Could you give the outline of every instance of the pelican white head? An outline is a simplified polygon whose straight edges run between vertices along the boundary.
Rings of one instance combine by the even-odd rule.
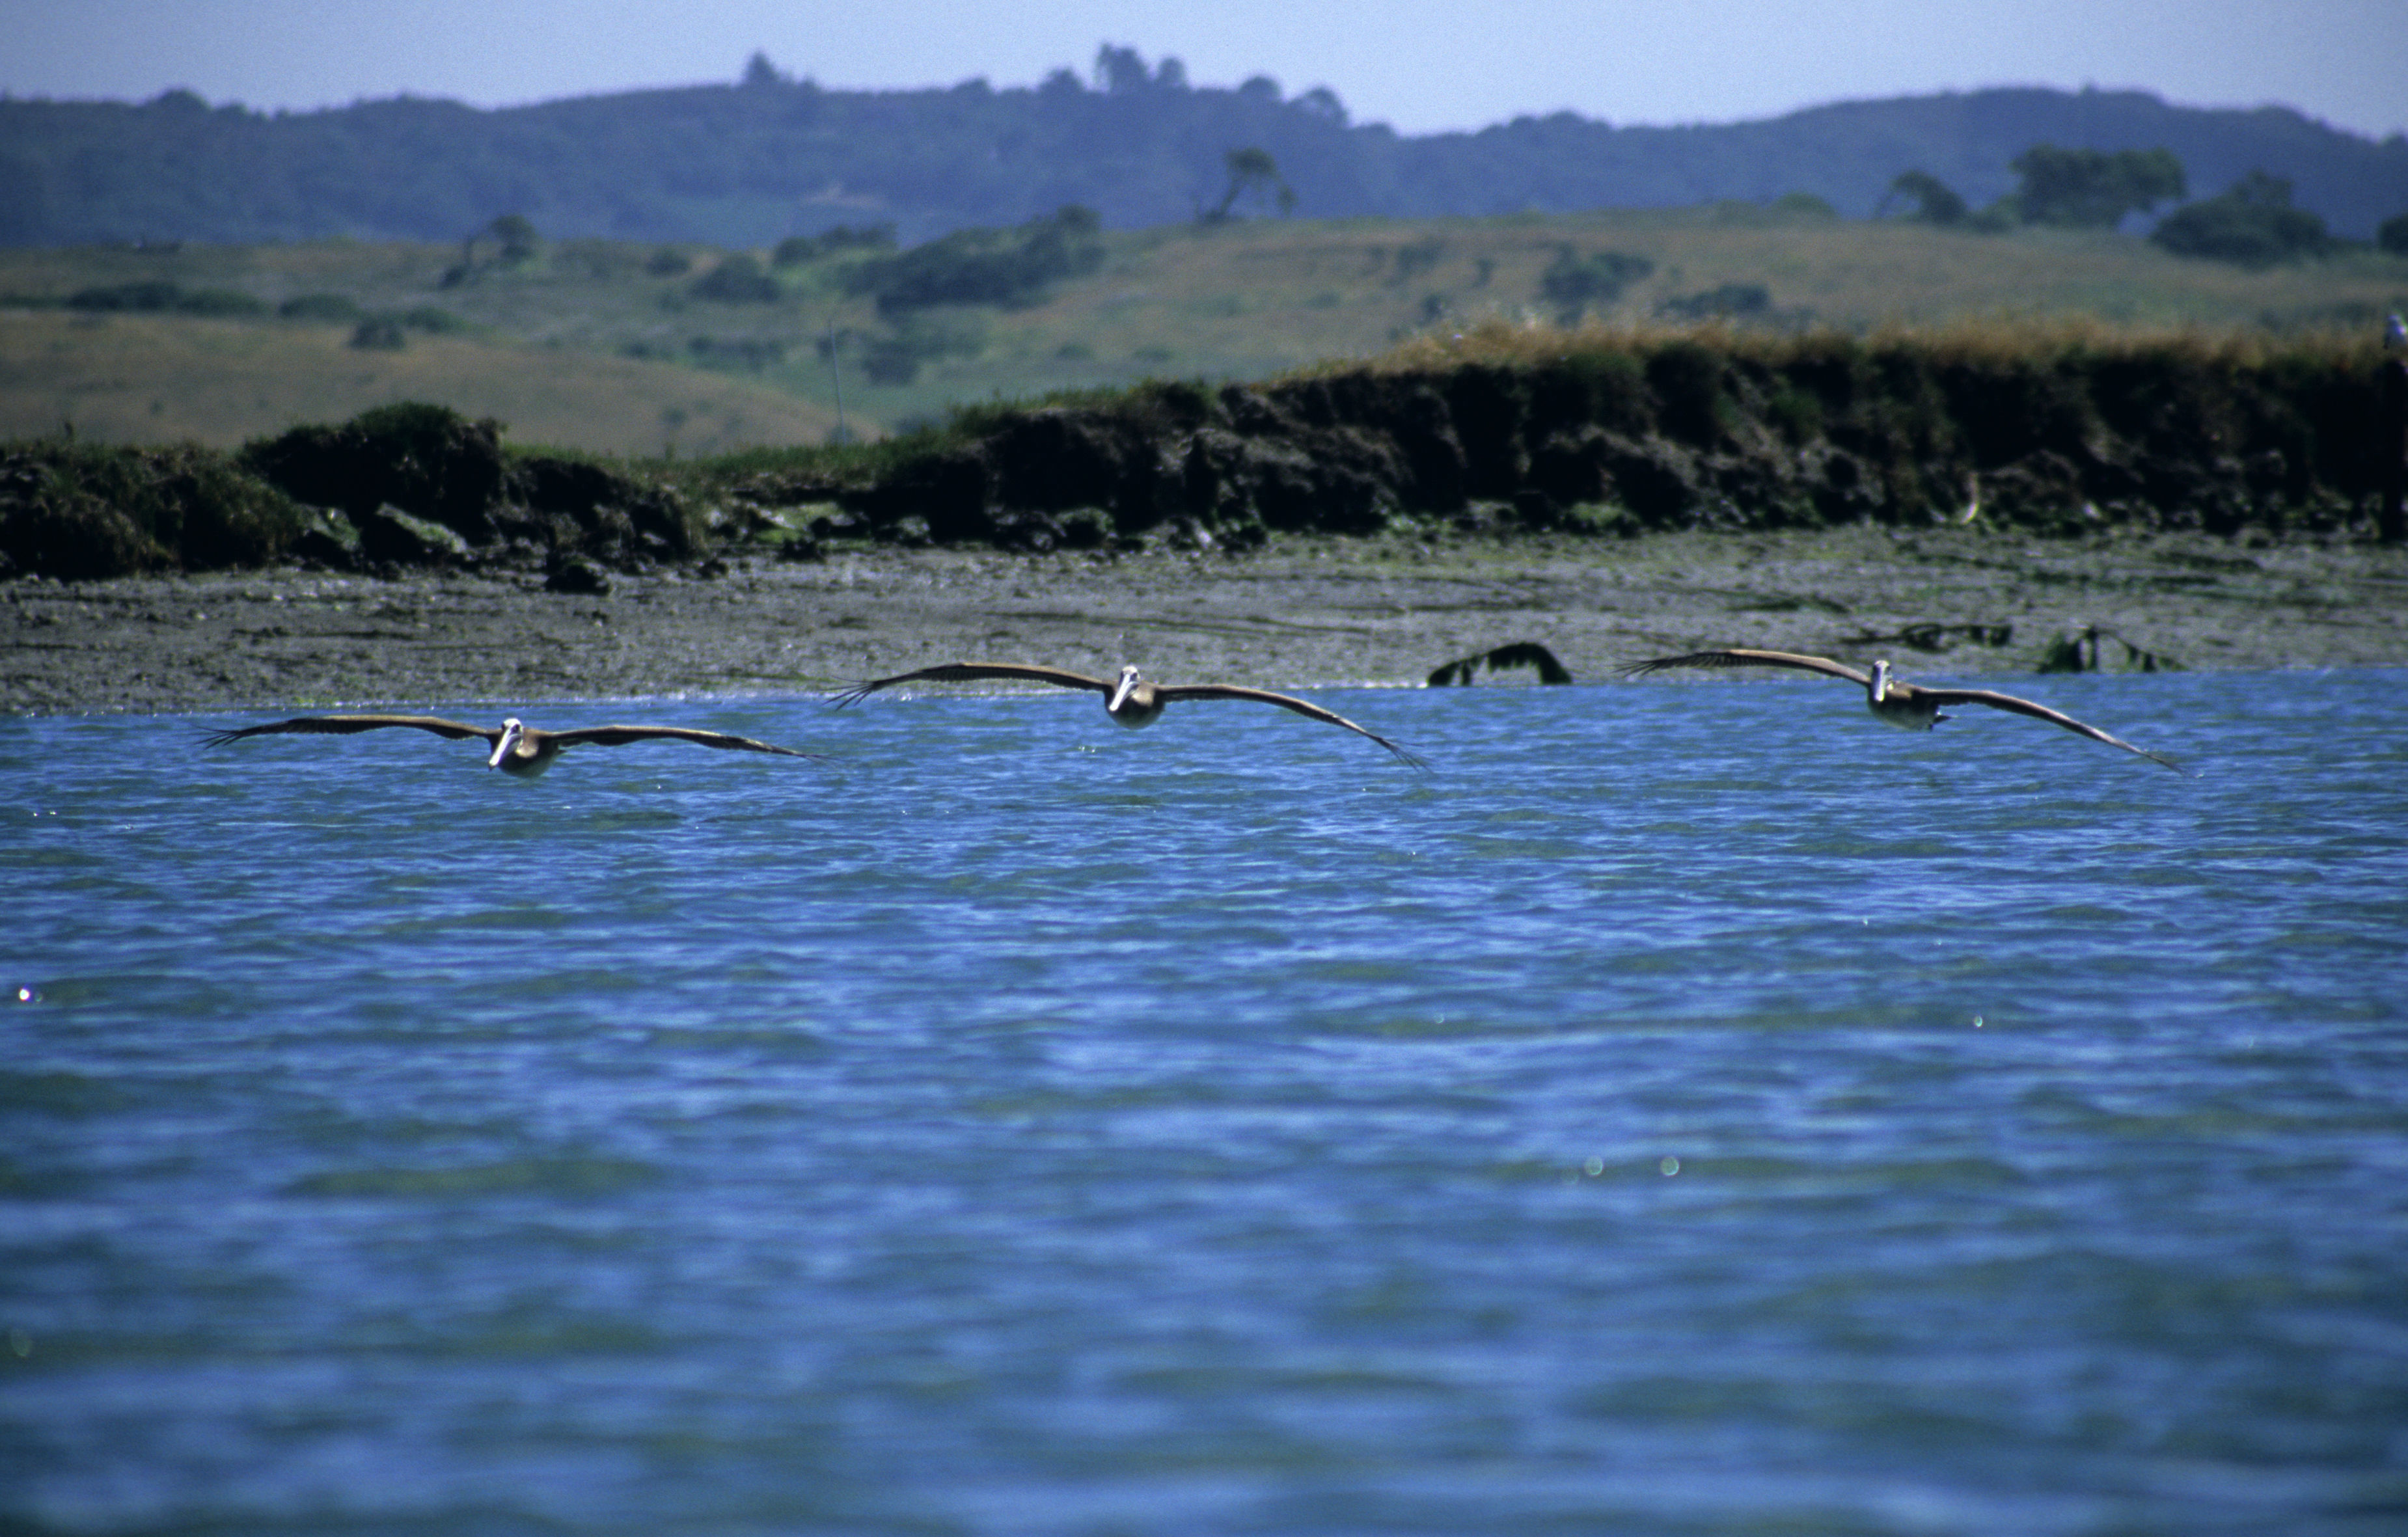
[[[1121,668],[1117,684],[1107,706],[1108,711],[1115,715],[1120,712],[1131,693],[1140,683],[1139,668],[1133,663]]]
[[[488,768],[501,768],[517,748],[523,735],[523,723],[515,716],[505,720],[494,752],[489,760]]]

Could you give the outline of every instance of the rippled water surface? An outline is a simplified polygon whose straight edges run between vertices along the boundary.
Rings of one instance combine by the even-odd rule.
[[[1977,711],[1927,737],[1889,731],[1818,681],[1317,695],[1432,761],[1417,775],[1363,740],[1268,709],[1193,704],[1130,734],[1078,696],[882,698],[838,715],[814,703],[552,706],[538,724],[670,719],[825,752],[815,763],[658,745],[576,753],[531,783],[484,771],[476,747],[403,732],[197,747],[199,722],[151,718],[0,720],[2,983],[0,1266],[0,1528],[63,1532],[2399,1532],[2408,1522],[2408,705],[2399,672],[2028,679],[2025,691],[2200,768],[2190,779],[2026,720]]]

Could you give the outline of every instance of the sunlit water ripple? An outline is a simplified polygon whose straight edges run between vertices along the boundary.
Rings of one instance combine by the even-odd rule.
[[[1433,762],[1417,775],[1366,742],[1269,710],[1191,705],[1134,734],[1073,696],[549,708],[538,724],[668,718],[825,752],[819,763],[652,746],[579,752],[532,783],[486,773],[474,747],[406,733],[198,748],[198,722],[134,718],[0,720],[6,984],[0,1116],[0,1528],[322,1532],[2398,1532],[2408,1520],[2408,715],[2399,672],[2037,679],[2028,691],[2200,769],[2188,779],[2030,722],[1977,711],[1927,737],[1892,732],[1814,682],[1325,694]]]

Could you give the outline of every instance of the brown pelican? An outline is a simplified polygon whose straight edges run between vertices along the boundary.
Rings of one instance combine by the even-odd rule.
[[[207,745],[216,746],[251,736],[273,734],[350,734],[388,727],[412,727],[451,740],[481,739],[493,747],[487,766],[524,779],[542,775],[566,748],[585,744],[618,746],[652,740],[682,740],[715,749],[749,751],[808,757],[816,755],[724,733],[661,725],[608,725],[554,732],[527,727],[516,717],[507,718],[499,727],[485,728],[432,716],[388,714],[343,714],[300,717],[247,727],[212,731]]]
[[[1929,729],[1947,718],[1943,706],[1978,704],[2043,720],[2082,736],[2133,754],[2179,772],[2186,772],[2171,759],[2142,750],[2109,734],[2033,701],[1985,689],[1930,689],[1891,679],[1888,660],[1874,661],[1870,674],[1839,662],[1817,656],[1762,650],[1720,649],[1627,664],[1617,669],[1626,676],[1635,677],[1672,668],[1758,666],[1778,667],[1816,672],[1854,682],[1866,690],[1868,707],[1879,720],[1905,729]]]
[[[987,679],[1013,679],[1090,691],[1105,696],[1108,714],[1122,726],[1140,728],[1157,720],[1170,702],[1191,699],[1232,699],[1271,704],[1369,738],[1412,767],[1426,768],[1423,760],[1388,740],[1319,706],[1284,695],[1242,686],[1221,684],[1162,685],[1141,679],[1135,665],[1124,666],[1116,682],[1057,668],[1024,665],[956,662],[855,684],[834,697],[838,707],[853,704],[879,690],[908,682],[962,682]]]

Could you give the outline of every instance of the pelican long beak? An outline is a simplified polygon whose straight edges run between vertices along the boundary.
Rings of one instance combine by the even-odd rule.
[[[1126,665],[1122,668],[1118,684],[1108,705],[1108,712],[1117,714],[1140,681],[1138,668],[1133,665]]]
[[[508,718],[504,723],[503,729],[488,764],[489,768],[499,768],[514,751],[521,741],[523,730],[522,723],[516,718]]]

